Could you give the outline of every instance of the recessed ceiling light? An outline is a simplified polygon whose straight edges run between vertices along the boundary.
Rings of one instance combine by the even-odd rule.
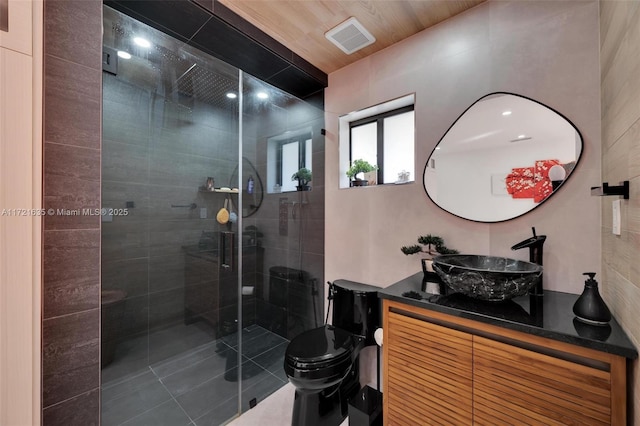
[[[268,94],[264,92],[259,92],[255,95],[260,99],[266,99],[268,98]]]
[[[512,114],[512,111],[507,110],[507,111],[502,112],[503,117],[504,116],[507,116]]]
[[[151,46],[151,43],[147,40],[141,37],[135,37],[133,40],[135,44],[136,44],[141,47],[148,48]]]
[[[520,135],[519,134],[517,138],[519,139],[523,139],[527,136],[523,134]]]
[[[118,51],[117,53],[118,57],[122,58],[123,59],[129,59],[131,58],[131,54],[127,53],[129,52],[122,51]]]
[[[237,96],[235,93],[231,92],[230,92],[226,94],[226,97],[230,99],[234,99],[238,97]]]

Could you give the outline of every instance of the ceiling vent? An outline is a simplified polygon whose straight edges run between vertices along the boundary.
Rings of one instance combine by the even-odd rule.
[[[375,42],[375,37],[365,29],[363,25],[355,18],[351,17],[337,26],[325,33],[326,38],[347,54],[350,54],[367,46]]]

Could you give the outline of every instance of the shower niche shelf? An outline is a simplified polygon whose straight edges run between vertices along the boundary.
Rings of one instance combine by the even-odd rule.
[[[234,194],[238,194],[239,192],[240,191],[236,188],[231,189],[221,188],[215,188],[212,190],[208,190],[203,188],[199,188],[199,192],[204,193],[221,193]]]

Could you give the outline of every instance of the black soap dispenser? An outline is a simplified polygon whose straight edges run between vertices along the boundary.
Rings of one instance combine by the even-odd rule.
[[[585,323],[599,325],[606,325],[611,319],[611,314],[609,309],[600,295],[598,289],[598,283],[594,278],[596,274],[592,272],[587,272],[582,274],[590,277],[585,282],[584,291],[576,301],[573,307],[573,311],[577,318]]]

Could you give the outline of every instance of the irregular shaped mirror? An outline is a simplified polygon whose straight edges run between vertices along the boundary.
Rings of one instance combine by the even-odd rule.
[[[465,219],[481,222],[497,222],[509,220],[525,214],[543,203],[568,179],[580,158],[583,148],[582,138],[576,127],[561,114],[542,104],[522,96],[506,93],[492,93],[475,102],[452,125],[434,149],[426,165],[423,178],[425,190],[430,199],[443,210]]]

